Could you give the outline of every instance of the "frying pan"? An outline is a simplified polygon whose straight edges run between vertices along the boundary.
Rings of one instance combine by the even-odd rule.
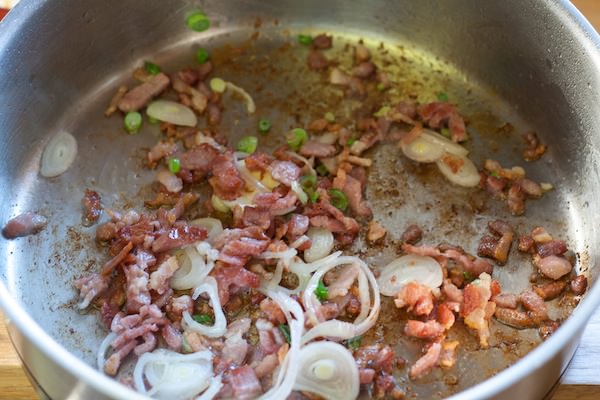
[[[539,225],[566,240],[577,255],[577,268],[590,277],[591,288],[557,333],[532,350],[539,340],[534,331],[511,332],[496,324],[496,343],[515,342],[511,351],[469,349],[468,340],[449,381],[436,372],[416,385],[400,377],[412,396],[470,398],[541,398],[570,361],[585,323],[600,302],[600,288],[596,283],[599,235],[593,220],[599,204],[598,153],[600,116],[594,108],[600,99],[600,39],[568,1],[386,1],[229,1],[71,2],[23,0],[0,25],[0,69],[6,79],[0,80],[0,131],[5,146],[0,150],[1,222],[31,209],[47,216],[51,222],[41,234],[11,241],[0,240],[0,304],[6,315],[12,341],[44,397],[77,399],[135,398],[137,394],[94,370],[95,351],[106,333],[95,313],[82,314],[77,311],[73,279],[100,266],[105,257],[94,241],[94,230],[81,224],[80,199],[86,186],[100,191],[105,205],[116,208],[129,206],[133,199],[142,199],[153,174],[142,169],[143,150],[158,141],[158,128],[147,127],[137,136],[125,135],[119,118],[105,119],[102,112],[118,84],[131,82],[130,71],[149,58],[170,72],[193,62],[193,50],[201,45],[210,48],[219,74],[252,92],[259,107],[257,114],[269,116],[280,132],[329,111],[351,115],[362,105],[344,101],[326,85],[321,75],[307,72],[304,49],[293,45],[296,33],[332,33],[339,46],[330,55],[344,61],[348,56],[341,45],[363,39],[371,48],[385,47],[375,55],[390,68],[399,99],[411,95],[424,102],[439,91],[446,91],[467,118],[472,158],[479,166],[488,156],[508,165],[520,165],[520,133],[533,129],[550,148],[541,161],[524,166],[535,181],[550,181],[556,188],[540,200],[529,203],[525,217],[511,217],[503,205],[478,193],[451,186],[432,169],[410,163],[392,146],[380,146],[373,155],[376,165],[370,174],[367,196],[375,212],[375,219],[384,221],[391,237],[397,239],[405,226],[416,222],[425,229],[424,241],[432,245],[447,240],[473,253],[489,219],[506,218],[521,234]],[[63,129],[77,137],[79,151],[73,167],[57,178],[43,179],[38,174],[40,155],[49,138]],[[513,251],[509,265],[494,270],[505,291],[518,292],[528,285],[530,262]],[[234,140],[254,127],[255,121],[245,116],[241,103],[230,102],[221,128]],[[367,247],[361,241],[354,246],[372,266],[382,265],[395,256],[391,246]],[[201,34],[187,30],[184,23],[185,14],[198,7],[211,17],[213,28]],[[561,319],[570,309],[551,305],[552,317]],[[400,354],[411,360],[417,350],[405,345]],[[510,135],[497,129],[507,121],[515,128]],[[402,339],[387,333],[386,341],[403,345]],[[278,138],[266,139],[264,146],[276,145]],[[384,323],[394,332],[392,319]]]

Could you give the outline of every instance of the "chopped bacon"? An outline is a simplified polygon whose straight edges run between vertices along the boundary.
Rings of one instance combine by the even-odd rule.
[[[234,163],[232,153],[218,154],[213,160],[212,165],[212,172],[213,176],[209,179],[209,183],[213,189],[214,193],[220,198],[226,200],[233,200],[239,197],[242,193],[245,183]]]
[[[285,339],[280,332],[279,328],[275,327],[271,322],[265,320],[259,319],[256,322],[256,327],[258,331],[259,336],[260,348],[263,355],[265,355],[277,353],[281,346],[285,343]]]
[[[237,265],[226,265],[220,262],[217,262],[215,268],[211,273],[216,279],[218,284],[219,296],[222,305],[226,305],[229,300],[230,294],[235,292],[236,290],[250,288],[257,288],[260,284],[260,279],[257,275]]]
[[[547,146],[539,142],[539,138],[535,132],[528,132],[523,135],[524,138],[527,143],[527,147],[523,151],[523,158],[527,161],[533,161],[537,160],[546,152]]]
[[[464,299],[463,292],[456,286],[447,279],[443,281],[442,290],[448,300],[454,302],[461,304]]]
[[[269,166],[275,160],[270,156],[261,152],[256,152],[246,157],[244,161],[246,168],[251,171],[266,172]]]
[[[420,378],[424,376],[430,372],[438,363],[440,356],[442,348],[441,344],[437,342],[433,342],[429,347],[424,355],[420,357],[410,369],[409,374],[410,379],[415,380]]]
[[[495,307],[495,303],[489,301],[492,295],[491,288],[491,279],[490,275],[486,273],[482,273],[479,278],[466,286],[463,292],[464,298],[460,312],[464,319],[465,324],[469,327],[477,331],[479,338],[481,348],[488,348],[488,339],[490,335],[489,326],[489,319],[493,313]]]
[[[560,256],[552,255],[542,258],[536,255],[534,257],[534,264],[539,270],[543,275],[551,279],[556,280],[567,274],[571,272],[572,266],[570,262],[565,258]]]
[[[529,235],[523,235],[519,237],[518,242],[518,250],[522,252],[529,252],[533,247],[535,242],[534,242],[533,238]]]
[[[570,285],[571,291],[576,295],[581,295],[586,292],[585,291],[587,287],[587,279],[588,278],[583,275],[579,275],[572,280],[571,279]]]
[[[174,322],[182,321],[181,320],[185,311],[189,313],[193,314],[194,303],[190,295],[184,295],[176,297],[171,297],[166,307],[166,314],[169,319]]]
[[[307,61],[310,69],[317,70],[322,70],[328,68],[329,62],[322,52],[315,49],[312,49],[309,53]]]
[[[207,235],[206,229],[202,227],[194,225],[189,225],[182,221],[177,221],[171,228],[157,237],[152,244],[152,251],[156,253],[163,252],[179,248],[198,241],[206,239]]]
[[[491,232],[501,237],[485,235],[481,239],[478,248],[478,255],[480,256],[492,258],[497,261],[498,264],[503,265],[506,263],[512,242],[513,238],[513,232],[511,227],[506,222],[499,220],[489,221],[488,228]]]
[[[332,278],[328,277],[328,298],[332,299],[339,296],[345,296],[358,276],[359,272],[360,272],[359,268],[353,265],[350,265],[345,267],[338,272],[332,274],[336,275]]]
[[[404,285],[394,300],[396,307],[401,308],[406,307],[408,312],[411,312],[415,315],[429,315],[433,309],[433,296],[430,288],[419,283],[415,282],[410,282]]]
[[[394,351],[391,347],[380,343],[372,345],[363,346],[356,350],[354,357],[359,368],[371,368],[378,372],[382,372],[391,373],[393,369],[395,356]]]
[[[336,147],[330,144],[323,143],[316,140],[309,140],[303,144],[299,151],[300,154],[306,157],[312,157],[323,158],[330,157],[336,154]]]
[[[328,49],[332,47],[332,36],[324,34],[319,34],[313,38],[312,43],[313,46],[318,49]]]
[[[371,242],[375,242],[381,239],[386,235],[386,231],[384,227],[380,224],[374,220],[371,220],[368,225],[367,240],[367,241]]]
[[[255,372],[257,377],[261,379],[272,374],[275,370],[279,364],[278,355],[276,354],[269,354],[260,360],[254,367]]]
[[[139,264],[130,264],[124,267],[124,270],[127,281],[127,287],[126,291],[127,297],[127,302],[126,306],[129,313],[138,312],[142,306],[151,304],[151,298],[148,286],[149,280],[149,276],[146,270],[147,266],[144,262],[139,262]]]
[[[372,211],[365,200],[362,197],[363,188],[360,182],[349,174],[339,171],[337,176],[333,179],[333,187],[342,191],[347,196],[349,205],[351,209],[356,215],[368,217],[372,215]]]
[[[260,302],[260,308],[263,313],[268,320],[275,324],[282,324],[286,323],[286,318],[284,314],[279,305],[269,298],[266,298]]]
[[[539,327],[548,317],[547,308],[542,297],[534,291],[528,289],[519,294],[519,300],[525,310],[526,311],[522,311],[515,309],[504,308],[498,307],[495,312],[496,319],[504,324],[520,329]]]
[[[435,258],[449,259],[461,264],[465,271],[475,275],[478,275],[484,272],[490,274],[492,271],[492,265],[487,261],[483,259],[474,257],[463,250],[459,248],[449,247],[442,249],[429,246],[414,246],[405,242],[401,247],[406,253],[425,256],[429,256]]]
[[[87,189],[86,188],[84,196],[82,200],[82,204],[84,209],[84,218],[83,222],[84,226],[89,226],[95,223],[99,218],[102,212],[102,208],[100,196],[98,192]]]
[[[376,72],[377,68],[375,64],[369,61],[364,61],[357,65],[352,69],[352,75],[358,78],[363,79],[369,78],[371,76]]]
[[[89,275],[76,280],[75,280],[73,284],[76,289],[80,290],[80,298],[82,301],[80,304],[80,308],[85,308],[89,305],[92,300],[102,293],[108,288],[109,282],[108,278],[103,275],[94,273]]]
[[[420,321],[416,320],[408,320],[404,328],[404,332],[407,336],[422,339],[426,339],[430,340],[442,336],[445,330],[445,327],[437,321],[432,320],[425,322]]]
[[[444,368],[449,368],[453,366],[456,362],[456,353],[455,351],[459,343],[456,339],[452,341],[446,341],[442,342],[442,350],[438,361],[438,365]]]
[[[452,313],[451,305],[446,303],[440,303],[435,310],[436,320],[448,331],[454,324],[456,319],[453,312]]]
[[[450,129],[452,140],[456,142],[461,142],[467,140],[466,130],[464,120],[458,113],[457,107],[455,105],[445,102],[431,102],[433,103],[424,104],[418,107],[418,112],[421,119],[431,127],[435,129],[442,128],[443,124],[447,124],[448,128]]]
[[[177,269],[180,267],[175,256],[170,256],[163,262],[159,266],[155,271],[151,273],[150,278],[149,284],[149,288],[155,291],[159,294],[164,294],[169,288],[169,280]]]
[[[154,167],[158,161],[165,157],[169,156],[177,151],[177,147],[176,143],[169,141],[161,141],[152,147],[147,156],[149,166]]]
[[[31,212],[26,212],[15,217],[8,221],[2,230],[3,236],[7,239],[14,239],[14,238],[26,236],[38,233],[46,226],[48,221],[47,218],[39,214]]]
[[[516,309],[518,305],[518,296],[512,293],[500,293],[492,298],[492,301],[496,303],[497,307],[505,308]]]
[[[209,172],[213,167],[215,160],[219,155],[219,151],[207,143],[203,143],[190,149],[185,152],[179,157],[180,163],[182,169],[191,170],[196,172],[200,171],[205,174]]]
[[[537,285],[532,287],[533,291],[546,301],[551,300],[558,297],[564,290],[567,286],[567,282],[562,280],[560,281],[555,281],[551,282],[541,285]]]
[[[401,236],[401,241],[409,244],[413,245],[420,241],[422,237],[422,232],[421,228],[417,225],[415,224],[411,224],[413,225],[408,226]]]
[[[296,207],[295,206],[298,199],[297,195],[292,191],[291,191],[284,195],[278,192],[258,193],[254,198],[254,203],[260,210],[268,210],[273,215],[283,215],[294,211]]]
[[[162,93],[170,84],[170,80],[168,76],[162,72],[152,76],[145,82],[139,85],[128,92],[121,98],[118,104],[118,108],[123,112],[137,111],[144,107],[155,97]]]
[[[230,265],[240,266],[244,266],[251,258],[260,254],[266,249],[269,244],[269,240],[258,226],[252,226],[244,229],[225,229],[215,240],[214,247],[220,251],[218,259]]]
[[[291,243],[306,233],[309,227],[310,222],[309,218],[304,215],[298,214],[293,214],[287,224],[287,230],[285,234]]]
[[[561,240],[556,240],[555,239],[542,243],[536,244],[535,249],[537,254],[542,258],[547,257],[551,255],[560,256],[564,254],[568,250],[565,242]]]
[[[297,165],[290,161],[281,161],[277,160],[272,162],[271,167],[271,174],[274,179],[286,185],[287,186],[291,186],[294,181],[297,181],[300,175],[300,169]]]
[[[229,381],[233,389],[234,395],[235,398],[241,400],[249,400],[255,398],[262,393],[262,388],[254,370],[249,366],[245,365],[231,370],[229,376]]]
[[[376,374],[375,370],[371,368],[360,368],[359,371],[359,378],[360,384],[369,384],[373,382],[375,378]]]

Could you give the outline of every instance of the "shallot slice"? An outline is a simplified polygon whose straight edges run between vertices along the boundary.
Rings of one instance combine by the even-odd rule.
[[[149,105],[146,110],[147,115],[158,120],[180,126],[195,127],[197,124],[197,118],[194,112],[188,107],[176,102],[167,100],[156,100]]]
[[[389,296],[394,296],[400,292],[403,286],[410,282],[416,282],[433,289],[440,287],[443,281],[443,272],[439,263],[431,257],[408,254],[394,260],[381,270],[381,273],[378,279],[379,290],[382,295]]]
[[[437,166],[444,176],[451,182],[457,185],[465,187],[474,187],[479,185],[481,179],[477,168],[469,158],[462,156],[447,153],[440,159],[436,161]]]
[[[46,146],[43,152],[40,165],[40,174],[45,177],[55,177],[61,175],[68,169],[75,159],[77,152],[77,143],[75,138],[69,133],[65,131],[60,132],[51,139]]]

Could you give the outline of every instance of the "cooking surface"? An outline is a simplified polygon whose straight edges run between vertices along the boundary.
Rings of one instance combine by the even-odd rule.
[[[12,392],[4,389],[4,382],[8,383],[8,377],[13,382],[13,375],[5,376],[3,366],[0,370],[0,397],[5,398],[27,398],[31,397],[32,393],[23,393],[23,397],[18,397],[18,393],[13,390]],[[564,380],[565,383],[586,383],[586,376],[576,369],[577,365],[577,360],[574,360],[573,366],[573,370],[567,373],[567,375]],[[586,354],[588,359],[590,351],[581,351],[581,348],[579,354]],[[6,339],[5,335],[0,333],[0,340]],[[587,377],[594,378],[593,373],[588,373]],[[586,349],[585,337],[582,346]],[[589,3],[591,6],[591,1],[587,2],[582,1],[579,3]],[[586,364],[589,369],[589,360],[586,360]],[[563,397],[557,396],[554,398],[569,398],[571,397]],[[4,360],[0,358],[4,367],[5,364]],[[14,364],[15,359],[13,358],[11,362]],[[600,391],[597,391],[596,394],[600,394]],[[600,318],[598,318],[598,323],[600,323]],[[574,394],[572,390],[569,394]],[[2,352],[3,356],[6,352]],[[22,385],[24,381],[20,381]],[[594,7],[600,8],[600,7],[596,6]]]

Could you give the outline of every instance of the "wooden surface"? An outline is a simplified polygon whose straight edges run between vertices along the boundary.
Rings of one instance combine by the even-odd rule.
[[[600,360],[600,343],[597,339],[600,335],[600,310],[594,316],[584,332],[581,343],[568,369],[550,397],[553,400],[587,400],[600,399],[600,387],[593,384],[600,384],[600,370],[589,368],[590,360]],[[3,323],[0,323],[0,399],[5,400],[36,399],[36,395],[22,369],[20,361],[11,344]],[[595,27],[600,31],[600,0],[574,0],[573,2]],[[3,14],[0,9],[0,19]],[[3,317],[0,313],[0,318],[3,322]]]

